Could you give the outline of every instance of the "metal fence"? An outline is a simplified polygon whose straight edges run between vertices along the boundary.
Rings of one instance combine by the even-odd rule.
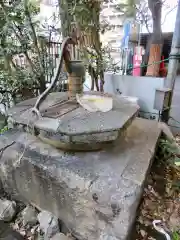
[[[46,74],[46,83],[50,83],[52,79],[53,76],[54,78],[55,71],[58,66],[59,59],[60,55],[61,47],[61,43],[55,42],[48,42],[46,46],[45,51],[43,54],[44,60],[44,67]]]
[[[60,55],[61,47],[61,43],[57,42],[53,42],[51,41],[47,43],[46,43],[44,47],[43,48],[43,63],[45,71],[46,83],[50,83],[55,73],[55,71],[58,65]],[[23,53],[21,54],[15,55],[13,58],[15,64],[21,67],[25,68],[28,66],[28,62],[25,55]]]

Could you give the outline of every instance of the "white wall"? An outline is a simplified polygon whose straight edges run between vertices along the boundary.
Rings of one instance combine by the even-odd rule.
[[[154,110],[153,105],[154,105],[155,89],[163,87],[163,78],[143,77],[123,76],[119,74],[107,73],[105,73],[105,83],[104,88],[105,92],[107,92],[117,94],[117,88],[123,95],[135,97],[139,98],[138,103],[142,111],[149,112],[158,113],[158,111]]]
[[[148,118],[153,117],[157,119],[158,119],[158,111],[154,109],[153,104],[154,106],[155,90],[155,89],[163,87],[163,84],[164,78],[143,77],[123,76],[119,74],[107,73],[105,73],[105,83],[104,88],[105,92],[107,92],[117,94],[117,89],[123,93],[121,94],[128,96],[135,97],[139,98],[138,103],[140,107],[140,111],[144,111],[140,115]],[[171,108],[170,115],[172,117],[169,121],[169,125],[174,134],[180,134],[180,109],[179,105],[180,99],[180,76],[177,76],[175,84],[174,91]]]

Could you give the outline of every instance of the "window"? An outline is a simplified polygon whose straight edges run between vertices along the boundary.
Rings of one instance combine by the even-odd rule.
[[[111,44],[112,44],[116,43],[116,39],[113,39],[108,42]]]

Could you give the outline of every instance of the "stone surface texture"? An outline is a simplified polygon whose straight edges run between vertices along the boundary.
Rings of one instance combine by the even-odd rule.
[[[67,236],[62,233],[59,233],[55,235],[50,239],[53,240],[73,240],[73,238]]]
[[[22,211],[21,216],[22,214],[23,224],[23,225],[27,225],[32,226],[36,224],[38,220],[37,217],[38,214],[35,208],[29,205]]]
[[[114,95],[110,95],[113,101],[113,107],[111,111],[105,112],[89,112],[75,102],[68,100],[68,94],[62,93],[52,93],[45,100],[42,105],[40,111],[42,116],[39,118],[34,114],[32,114],[32,108],[34,105],[35,100],[33,99],[25,101],[17,105],[8,111],[8,115],[18,124],[23,124],[36,129],[36,134],[44,135],[42,137],[57,139],[67,143],[71,142],[76,143],[81,143],[88,140],[88,143],[95,142],[102,142],[111,141],[117,138],[119,130],[123,128],[131,122],[131,120],[135,118],[137,114],[139,109],[138,105],[118,96]],[[102,93],[96,92],[90,92],[89,95],[102,95]],[[50,112],[47,116],[42,114]]]
[[[2,234],[0,231],[0,240],[24,240],[24,238],[21,234],[16,231],[13,230],[9,228],[5,229],[2,230],[4,230]]]
[[[0,199],[0,220],[6,222],[10,222],[13,218],[15,216],[16,210],[16,203],[14,201],[4,200]]]
[[[43,211],[38,214],[38,220],[40,224],[40,228],[45,235],[45,236],[48,240],[50,238],[57,233],[59,233],[60,229],[59,228],[58,218],[54,216],[53,215],[53,214],[47,211]]]
[[[5,190],[14,195],[14,197],[24,200],[41,209],[49,211],[62,220],[71,231],[73,236],[80,240],[123,240],[127,239],[136,215],[136,211],[141,197],[146,176],[150,168],[155,151],[157,143],[162,131],[158,123],[159,122],[136,118],[127,131],[125,136],[123,136],[117,141],[115,145],[97,152],[75,153],[69,153],[57,150],[50,146],[43,143],[36,138],[26,133],[20,133],[17,139],[17,132],[12,133],[8,132],[1,137],[0,144],[1,153],[0,166],[0,176]]]

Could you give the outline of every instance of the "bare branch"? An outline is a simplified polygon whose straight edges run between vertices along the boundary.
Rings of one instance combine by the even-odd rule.
[[[166,20],[166,18],[168,15],[170,13],[175,9],[177,8],[177,4],[176,6],[171,9],[171,10],[167,12],[162,23],[161,22],[162,26],[165,22]]]
[[[38,41],[34,26],[32,22],[31,16],[29,10],[28,5],[28,1],[26,0],[24,0],[24,6],[26,15],[30,26],[32,31],[33,39],[34,44],[37,52],[38,58],[39,61],[41,74],[44,74],[44,68],[42,63],[42,59],[43,59],[41,55],[41,53],[38,46]]]
[[[135,6],[136,10],[141,14],[142,19],[145,24],[146,28],[149,34],[151,32],[149,28],[147,20],[143,12],[139,9],[137,8],[139,7]]]

